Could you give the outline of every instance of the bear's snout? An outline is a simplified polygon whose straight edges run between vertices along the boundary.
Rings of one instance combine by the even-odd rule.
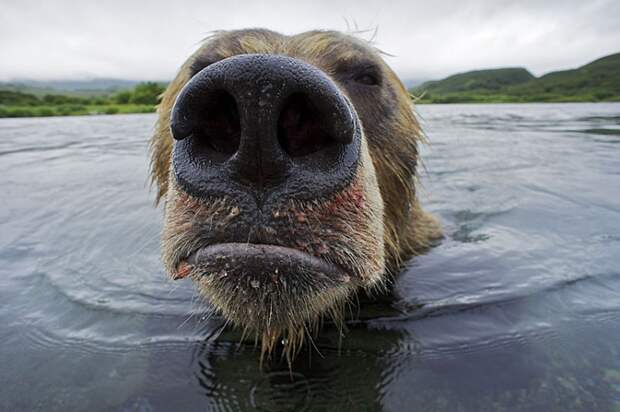
[[[180,93],[172,110],[171,131],[176,141],[173,157],[174,174],[180,187],[193,196],[200,198],[220,197],[224,196],[252,203],[251,208],[267,206],[277,197],[277,203],[284,199],[307,200],[324,198],[341,189],[353,179],[360,154],[361,129],[359,120],[351,104],[338,87],[322,70],[301,60],[280,55],[256,54],[245,54],[227,58],[208,66],[193,76]]]

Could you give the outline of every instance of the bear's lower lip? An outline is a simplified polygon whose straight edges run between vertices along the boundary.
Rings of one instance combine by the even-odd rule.
[[[244,243],[220,243],[201,248],[192,253],[185,261],[192,267],[200,268],[200,273],[206,275],[212,273],[228,273],[242,276],[246,274],[252,276],[285,276],[298,274],[313,275],[332,281],[348,283],[351,277],[340,267],[327,261],[296,249],[277,245]]]

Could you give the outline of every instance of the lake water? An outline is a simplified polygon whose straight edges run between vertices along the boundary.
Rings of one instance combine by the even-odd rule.
[[[352,322],[340,348],[336,331],[328,326],[316,343],[317,349],[301,355],[290,374],[285,362],[258,367],[258,352],[252,344],[239,344],[237,333],[221,329],[221,319],[204,319],[206,304],[201,302],[189,280],[173,282],[166,278],[158,258],[162,210],[154,207],[147,176],[147,145],[155,115],[134,115],[0,120],[0,410],[293,410],[480,411],[487,410],[552,411],[620,411],[620,104],[530,104],[526,105],[430,105],[417,108],[432,145],[423,149],[426,170],[421,195],[426,208],[441,217],[447,238],[430,253],[411,261],[396,285],[394,301],[370,305]]]

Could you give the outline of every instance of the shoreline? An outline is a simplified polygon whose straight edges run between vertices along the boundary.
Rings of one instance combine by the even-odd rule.
[[[133,104],[104,104],[102,105],[70,105],[54,106],[50,105],[34,106],[0,106],[0,118],[17,118],[40,117],[86,116],[95,115],[129,114],[146,113],[154,113],[157,107],[153,105]]]
[[[156,106],[148,105],[117,104],[115,105],[92,105],[76,107],[48,106],[0,106],[0,119],[7,118],[30,118],[53,117],[84,116],[114,115],[117,114],[144,114],[156,112]],[[414,101],[415,106],[428,105],[465,105],[502,104],[567,104],[590,103],[594,104],[601,103],[620,103],[620,100],[608,100],[538,101],[452,101],[448,102],[440,101]]]

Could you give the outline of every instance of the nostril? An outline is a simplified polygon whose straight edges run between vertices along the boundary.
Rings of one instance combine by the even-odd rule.
[[[304,61],[281,55],[259,54],[243,54],[224,59],[208,66],[193,76],[179,92],[170,114],[170,132],[175,140],[172,149],[172,173],[180,189],[200,199],[228,198],[239,200],[247,210],[268,210],[286,203],[290,200],[310,201],[336,193],[351,184],[361,163],[362,125],[352,103],[326,73]],[[246,219],[253,219],[254,213],[248,213]]]
[[[201,109],[205,113],[201,121],[197,123],[192,132],[192,137],[194,149],[198,151],[206,149],[232,156],[239,149],[241,130],[238,108],[235,99],[228,92],[221,90],[210,92],[209,98]]]
[[[322,114],[305,94],[297,93],[290,96],[282,107],[278,121],[278,141],[285,152],[292,157],[301,157],[322,150],[322,149],[335,143],[335,139],[330,135],[329,128],[326,124]]]

